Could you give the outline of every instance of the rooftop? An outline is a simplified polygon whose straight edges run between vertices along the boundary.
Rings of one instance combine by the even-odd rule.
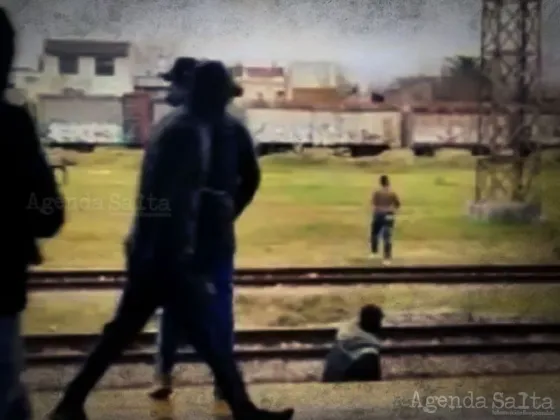
[[[117,58],[118,57],[126,57],[129,55],[130,43],[124,42],[101,41],[93,40],[74,40],[50,39],[45,41],[44,46],[44,53],[53,56],[76,55],[80,56],[107,57]]]
[[[247,77],[254,78],[267,78],[284,77],[284,69],[281,67],[245,67],[245,70]]]

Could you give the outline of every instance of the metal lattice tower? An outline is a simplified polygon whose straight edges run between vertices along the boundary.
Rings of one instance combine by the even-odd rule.
[[[541,0],[482,0],[481,51],[480,114],[478,128],[478,140],[480,147],[490,149],[490,155],[478,160],[476,174],[475,202],[528,202],[540,205],[540,197],[537,179],[540,172],[540,141],[539,137],[541,65]]]

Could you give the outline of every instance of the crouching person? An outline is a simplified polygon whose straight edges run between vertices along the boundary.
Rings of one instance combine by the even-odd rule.
[[[377,381],[381,380],[380,350],[381,346],[380,336],[383,316],[382,309],[375,305],[365,305],[361,310],[358,318],[342,325],[337,332],[336,341],[326,358],[322,381],[331,383],[338,382]]]

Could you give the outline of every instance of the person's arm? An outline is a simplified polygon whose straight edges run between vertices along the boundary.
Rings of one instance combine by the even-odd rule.
[[[28,112],[22,108],[18,108],[20,124],[20,138],[23,146],[22,155],[25,167],[24,173],[26,177],[28,186],[27,217],[31,234],[36,238],[49,238],[55,236],[62,226],[65,218],[65,210],[64,201],[59,191],[53,171],[43,151],[33,122]]]
[[[371,195],[371,206],[372,210],[376,210],[375,209],[377,205],[377,201],[378,191],[373,191]]]
[[[401,202],[399,197],[397,193],[394,192],[393,195],[393,202],[395,209],[396,210],[400,209],[401,205]]]
[[[133,225],[125,240],[125,248],[130,252],[135,231],[141,232],[142,240],[153,241],[157,222],[163,217],[171,217],[167,214],[153,214],[158,212],[170,211],[170,203],[165,201],[171,198],[165,193],[166,175],[172,168],[170,159],[177,154],[168,149],[173,148],[172,129],[168,125],[168,121],[162,121],[153,129],[150,140],[145,149],[138,178],[136,197],[136,212]]]
[[[239,147],[239,182],[236,194],[234,199],[235,213],[235,218],[238,218],[252,201],[260,185],[261,173],[257,157],[254,148],[252,136],[245,127],[240,123],[236,123],[236,134]]]

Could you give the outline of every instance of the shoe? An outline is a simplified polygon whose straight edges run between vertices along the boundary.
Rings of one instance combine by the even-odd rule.
[[[155,400],[168,400],[173,391],[172,384],[172,380],[170,375],[160,375],[156,380],[156,384],[154,388],[148,393],[149,397]]]
[[[384,259],[382,263],[384,267],[385,266],[390,266],[391,264],[391,260],[387,259]]]
[[[291,408],[280,411],[271,411],[262,409],[254,408],[253,410],[240,416],[234,416],[234,420],[292,420],[294,413],[294,409]]]
[[[231,416],[231,411],[229,406],[226,401],[222,399],[217,398],[214,400],[213,413],[216,416],[221,416],[226,417]]]
[[[52,411],[48,418],[50,420],[89,420],[84,410],[83,406],[71,406],[68,404],[61,403]]]
[[[214,403],[213,412],[215,416],[231,416],[231,411],[229,406],[227,402],[226,402],[217,386],[215,385],[213,395],[214,393]]]

